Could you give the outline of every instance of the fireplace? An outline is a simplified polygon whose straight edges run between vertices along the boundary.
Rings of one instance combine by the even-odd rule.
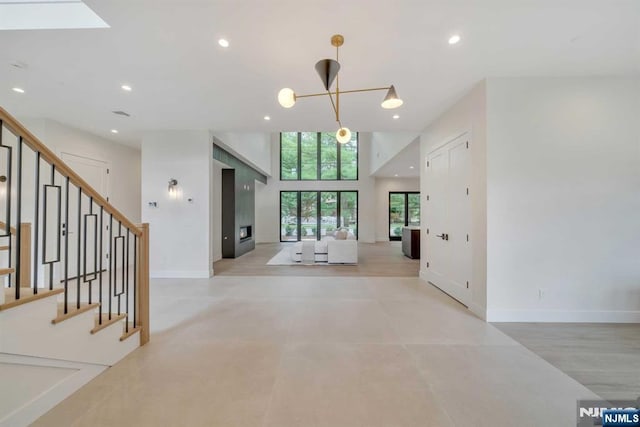
[[[252,237],[252,226],[248,225],[250,226],[241,226],[240,229],[240,241],[250,240]]]

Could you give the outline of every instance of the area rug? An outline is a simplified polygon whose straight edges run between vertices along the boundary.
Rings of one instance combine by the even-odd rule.
[[[280,251],[273,257],[268,261],[266,265],[296,265],[299,264],[295,262],[291,259],[290,252],[290,248],[285,248]]]
[[[268,261],[266,265],[294,265],[301,266],[299,265],[315,266],[330,265],[326,262],[317,262],[310,263],[296,262],[291,259],[290,251],[289,247],[283,249],[279,252],[272,258]]]

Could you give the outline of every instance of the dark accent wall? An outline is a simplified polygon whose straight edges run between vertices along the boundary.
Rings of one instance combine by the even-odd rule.
[[[255,222],[255,181],[257,180],[266,184],[267,177],[214,143],[213,148],[213,158],[231,167],[222,171],[222,258],[235,258],[248,252],[255,248],[254,236],[256,235]],[[240,227],[251,226],[252,230],[252,238],[240,239]]]

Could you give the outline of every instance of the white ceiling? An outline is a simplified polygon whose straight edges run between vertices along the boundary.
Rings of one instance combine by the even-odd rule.
[[[16,115],[48,117],[121,142],[134,143],[143,130],[202,128],[224,131],[332,130],[336,128],[328,98],[303,99],[292,109],[282,109],[275,98],[279,89],[288,85],[299,93],[321,92],[322,87],[313,67],[317,60],[336,54],[329,41],[333,33],[345,34],[345,44],[340,52],[342,90],[394,84],[405,105],[394,111],[383,110],[379,104],[385,92],[345,95],[341,104],[343,124],[357,131],[419,131],[477,81],[487,76],[640,74],[640,0],[399,0],[395,1],[369,0],[277,1],[249,0],[87,0],[87,4],[110,25],[110,29],[0,31],[0,104]],[[446,42],[452,33],[460,33],[462,41],[453,47]],[[226,37],[232,45],[226,50],[216,44],[219,37]],[[131,118],[114,116],[113,109],[130,112]],[[134,91],[126,94],[119,87],[126,82]],[[15,85],[26,89],[24,95],[10,91]],[[26,70],[9,65],[17,61],[27,64]],[[117,136],[108,133],[113,127],[121,131]]]

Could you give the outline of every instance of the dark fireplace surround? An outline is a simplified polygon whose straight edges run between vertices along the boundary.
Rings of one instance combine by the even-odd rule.
[[[213,151],[213,158],[229,167],[222,169],[222,204],[221,208],[222,218],[222,258],[235,258],[255,249],[255,187],[256,181],[266,183],[267,177],[242,161],[216,144],[214,138]]]

